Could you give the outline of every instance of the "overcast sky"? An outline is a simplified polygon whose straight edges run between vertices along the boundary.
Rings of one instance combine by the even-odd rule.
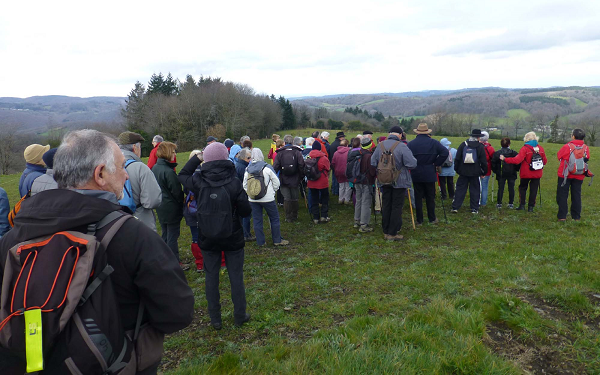
[[[396,92],[495,86],[514,88],[571,85],[591,86],[600,85],[600,1],[483,0],[347,1],[168,1],[10,1],[3,3],[0,13],[0,96],[28,97],[36,95],[103,96],[126,96],[137,80],[146,85],[152,73],[169,73],[181,80],[188,74],[220,77],[225,80],[248,84],[258,92],[289,97],[327,94]]]

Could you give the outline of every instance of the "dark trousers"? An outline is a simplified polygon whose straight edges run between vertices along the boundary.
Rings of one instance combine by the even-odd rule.
[[[332,175],[331,194],[334,195],[339,195],[339,182],[338,182],[336,177],[332,169]]]
[[[569,189],[571,194],[571,217],[575,220],[579,220],[581,216],[581,210],[582,206],[581,197],[581,192],[583,180],[580,180],[568,178],[565,185],[561,186],[564,180],[564,177],[558,177],[558,181],[556,199],[559,208],[557,216],[558,219],[566,219],[568,208],[568,203]]]
[[[310,188],[311,207],[310,208],[313,218],[317,220],[321,217],[328,218],[329,193],[329,188],[321,189],[316,189]],[[321,207],[318,207],[320,203]]]
[[[500,178],[496,181],[498,181],[497,204],[502,204],[503,197],[505,185],[506,181],[508,183],[509,203],[510,204],[514,204],[515,188],[514,190],[515,186],[516,179],[510,179]]]
[[[529,196],[528,206],[534,208],[540,184],[540,179],[527,179],[521,178],[519,186],[520,205],[525,205],[526,197],[528,186],[530,191]]]
[[[381,189],[382,195],[382,225],[383,233],[388,235],[395,236],[401,228],[402,224],[402,211],[406,190],[406,188],[394,188],[391,186],[384,185]]]
[[[439,181],[441,192],[441,197],[442,199],[446,199],[448,197],[453,200],[455,192],[454,185],[454,177],[452,176],[439,176]]]
[[[417,220],[417,223],[423,223],[423,197],[426,201],[427,213],[429,221],[432,222],[436,220],[435,209],[435,182],[413,182],[413,184],[415,195],[415,204]]]
[[[224,256],[231,287],[231,297],[234,307],[234,321],[239,322],[245,318],[246,312],[246,299],[244,282],[243,277],[244,253],[244,248],[234,251],[225,251]],[[205,277],[205,291],[211,323],[221,323],[221,309],[219,287],[219,273],[221,266],[221,251],[209,251],[201,250],[204,259]]]
[[[167,224],[160,222],[160,224],[162,231],[162,237],[163,241],[167,244],[176,257],[179,262],[180,260],[178,246],[178,239],[180,235],[180,223],[174,224]]]
[[[457,180],[456,187],[455,195],[452,204],[452,209],[457,210],[461,207],[466,196],[467,190],[469,190],[470,200],[470,209],[477,211],[479,210],[480,188],[480,183],[479,176],[459,176]]]

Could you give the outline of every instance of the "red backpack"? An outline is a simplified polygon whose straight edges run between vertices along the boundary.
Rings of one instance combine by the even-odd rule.
[[[569,174],[578,175],[584,175],[592,178],[589,184],[590,186],[593,180],[593,174],[589,171],[587,162],[589,159],[589,150],[588,146],[584,144],[580,146],[574,144],[570,142],[568,145],[570,149],[569,158],[564,161],[564,168],[563,172],[564,180],[561,186],[565,185]]]

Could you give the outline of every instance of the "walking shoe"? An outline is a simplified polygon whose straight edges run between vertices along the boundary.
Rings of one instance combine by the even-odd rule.
[[[439,223],[439,219],[436,218],[434,221],[430,221],[429,224],[437,224]]]
[[[319,224],[319,220],[317,219],[313,219],[313,223],[315,224]]]
[[[251,236],[249,237],[245,237],[245,242],[249,242],[257,240],[256,239],[256,237],[255,236]]]
[[[364,233],[368,232],[372,232],[374,230],[373,227],[371,227],[367,225],[361,225],[359,232]]]
[[[525,210],[525,206],[521,204],[521,206],[520,204],[516,210]]]
[[[508,204],[508,206],[506,206],[510,209],[513,209],[514,207],[514,205],[512,204]]]
[[[388,234],[384,234],[384,239],[388,241],[394,241],[394,236],[392,236]]]
[[[566,222],[566,219],[558,219],[559,222]]]
[[[403,240],[403,236],[398,234],[392,237],[393,239],[393,241],[399,241]]]
[[[326,223],[330,221],[330,217],[321,217],[320,220],[321,223]]]
[[[529,206],[528,208],[528,212],[534,212],[534,206]]]
[[[453,209],[449,212],[454,213],[458,213],[458,210],[454,209]]]
[[[498,204],[495,206],[499,209],[502,208],[502,204]]]
[[[474,214],[478,214],[478,210],[471,210],[471,213]]]
[[[204,269],[196,269],[196,272],[199,273],[203,273],[204,271]]]
[[[285,246],[289,244],[289,241],[287,240],[283,240],[283,239],[278,243],[274,243],[275,246]]]
[[[247,313],[246,313],[243,319],[239,321],[235,321],[235,326],[240,327],[245,323],[249,321],[251,319],[251,315]]]
[[[358,222],[354,222],[353,228],[354,227],[355,228],[359,228],[360,227],[360,223]]]
[[[218,322],[214,322],[216,323],[211,323],[211,326],[216,330],[221,330],[222,328],[222,323]]]
[[[345,201],[345,204],[348,205],[353,205],[353,202],[351,201]]]
[[[186,264],[180,262],[179,264],[182,270],[185,271],[186,271],[190,269],[190,266],[187,264]]]

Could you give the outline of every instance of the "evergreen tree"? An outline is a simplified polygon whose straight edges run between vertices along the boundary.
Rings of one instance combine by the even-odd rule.
[[[161,72],[157,75],[154,73],[151,77],[151,78],[148,84],[148,88],[147,93],[149,94],[162,93],[165,82],[164,77]]]
[[[179,90],[178,88],[178,84],[177,80],[174,80],[170,72],[169,72],[166,78],[160,91],[161,92],[166,96],[177,95]]]
[[[141,129],[145,121],[144,108],[145,110],[145,99],[146,91],[144,85],[137,81],[134,87],[130,92],[126,101],[126,107],[122,110],[122,114],[126,121],[127,129]]]
[[[558,127],[558,123],[559,117],[557,114],[550,125],[551,132],[550,137],[550,142],[553,143],[557,143],[559,140]]]

